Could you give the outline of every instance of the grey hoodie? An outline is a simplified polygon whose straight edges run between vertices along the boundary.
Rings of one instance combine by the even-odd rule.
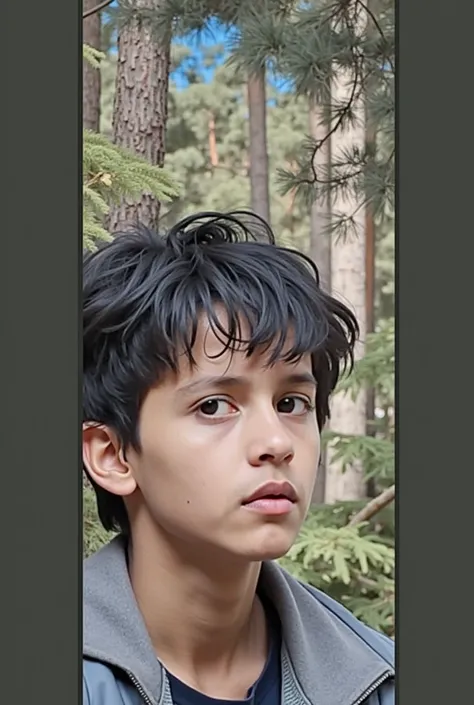
[[[392,640],[366,627],[340,605],[322,593],[296,580],[272,562],[265,562],[261,569],[260,587],[276,608],[282,624],[281,668],[282,678],[281,705],[394,705],[394,645]],[[124,542],[118,537],[84,562],[83,620],[83,701],[85,705],[173,705],[168,680],[164,670],[156,657],[130,584]]]

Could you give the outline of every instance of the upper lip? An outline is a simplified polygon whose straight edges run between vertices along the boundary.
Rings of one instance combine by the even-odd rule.
[[[271,496],[277,496],[286,498],[293,502],[297,502],[297,494],[293,485],[288,482],[267,482],[259,487],[254,493],[244,500],[243,504],[247,504],[254,501]]]

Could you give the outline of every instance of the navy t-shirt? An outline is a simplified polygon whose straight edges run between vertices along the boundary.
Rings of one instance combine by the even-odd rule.
[[[175,705],[280,705],[281,699],[281,668],[280,661],[281,639],[281,630],[278,616],[272,606],[262,600],[265,610],[269,630],[269,653],[265,667],[259,678],[249,690],[245,700],[223,700],[209,697],[183,683],[171,674],[168,673],[172,698]]]

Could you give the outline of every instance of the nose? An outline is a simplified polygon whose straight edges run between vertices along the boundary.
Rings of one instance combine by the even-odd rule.
[[[261,415],[250,422],[251,428],[248,446],[248,461],[253,466],[258,467],[264,464],[271,463],[277,466],[282,464],[291,462],[294,456],[294,446],[292,438],[285,428],[277,414],[274,411],[265,415]]]

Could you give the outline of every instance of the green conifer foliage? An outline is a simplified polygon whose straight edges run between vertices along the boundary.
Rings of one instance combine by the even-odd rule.
[[[108,212],[111,203],[119,202],[122,197],[136,198],[146,191],[161,201],[168,202],[178,195],[178,186],[167,170],[152,165],[128,151],[113,145],[107,137],[84,129],[83,134],[83,240],[85,248],[93,248],[96,240],[106,240],[111,237],[104,227],[104,219]],[[84,46],[84,57],[98,67],[104,55],[90,47]]]

